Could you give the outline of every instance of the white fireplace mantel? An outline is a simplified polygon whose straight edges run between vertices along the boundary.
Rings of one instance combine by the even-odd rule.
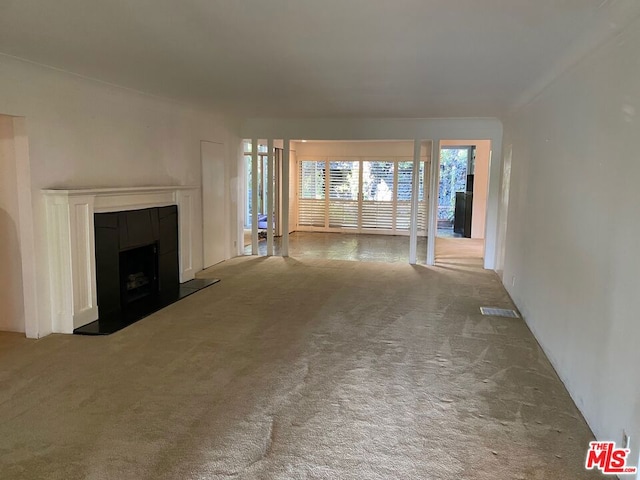
[[[201,236],[195,234],[198,227],[201,204],[199,186],[147,186],[141,187],[58,189],[42,190],[46,198],[52,321],[53,333],[73,333],[74,329],[98,319],[99,314],[97,302],[95,248],[94,213],[114,212],[172,205],[178,205],[179,241],[179,262],[180,282],[190,281],[201,267]]]

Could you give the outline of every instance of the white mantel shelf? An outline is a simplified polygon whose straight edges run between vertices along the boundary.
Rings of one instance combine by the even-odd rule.
[[[59,333],[73,333],[74,329],[98,319],[99,315],[96,282],[94,214],[174,205],[178,205],[180,282],[191,280],[202,267],[202,237],[196,234],[200,226],[200,213],[201,209],[200,188],[196,186],[140,186],[136,187],[112,187],[60,188],[43,190],[47,207],[47,233],[48,237],[51,299],[53,319],[53,331]]]
[[[93,187],[66,189],[46,189],[42,192],[49,198],[59,198],[64,204],[68,198],[93,198],[94,213],[101,213],[139,209],[177,204],[177,198],[181,193],[191,191],[199,191],[199,187],[195,186],[142,186],[138,187]]]
[[[47,195],[66,195],[70,196],[85,195],[107,195],[112,194],[135,193],[164,192],[169,191],[197,189],[197,186],[141,186],[137,187],[95,187],[67,188],[44,189],[43,192]]]

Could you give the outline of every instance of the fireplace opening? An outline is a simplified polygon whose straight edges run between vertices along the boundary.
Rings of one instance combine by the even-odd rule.
[[[121,251],[119,255],[119,262],[121,294],[121,307],[124,309],[129,304],[157,294],[158,292],[158,251],[157,242],[151,244],[127,250]]]

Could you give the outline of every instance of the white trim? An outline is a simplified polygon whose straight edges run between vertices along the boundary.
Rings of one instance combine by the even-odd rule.
[[[252,215],[251,228],[252,232],[251,236],[252,240],[252,255],[258,255],[258,176],[258,139],[254,138],[251,140],[252,144],[252,149],[251,153],[252,161],[251,169],[252,173],[252,184],[251,188],[252,196],[251,200],[252,206]]]
[[[282,201],[281,207],[282,215],[281,214],[282,237],[281,255],[286,258],[289,254],[289,232],[290,228],[289,224],[290,206],[290,143],[289,139],[283,139],[283,146],[282,171],[282,193],[281,197]]]
[[[274,250],[274,200],[274,150],[273,139],[269,138],[267,141],[267,185],[266,198],[267,202],[267,256],[273,256]]]
[[[198,186],[188,185],[184,186],[146,186],[124,187],[114,187],[110,188],[104,187],[86,187],[70,189],[59,188],[49,189],[43,189],[42,192],[46,195],[63,195],[71,197],[74,196],[89,196],[87,195],[100,196],[115,195],[120,196],[129,193],[136,195],[148,194],[154,192],[172,192],[180,190],[189,190],[198,189]]]

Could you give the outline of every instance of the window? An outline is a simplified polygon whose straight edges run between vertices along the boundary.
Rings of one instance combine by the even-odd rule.
[[[326,178],[324,161],[308,161],[304,160],[300,162],[299,172],[298,221],[299,226],[318,227],[325,227],[325,180]]]
[[[394,177],[395,173],[395,163],[392,161],[363,161],[363,193],[362,216],[361,227],[367,229],[376,229],[393,230],[395,221],[393,196],[395,181]]]
[[[329,227],[336,228],[345,228],[352,229],[358,227],[358,203],[360,176],[360,162],[356,161],[332,161],[328,163],[330,167],[329,176],[329,200],[328,204],[329,214]]]
[[[360,159],[354,160],[310,160],[300,159],[299,168],[298,224],[302,231],[307,227],[329,231],[340,231],[344,230],[368,233],[407,234],[409,230],[412,191],[413,161],[405,158],[379,159]],[[421,235],[426,235],[427,205],[425,198],[425,182],[426,162],[420,161],[418,184],[419,205],[418,218],[418,230]]]

